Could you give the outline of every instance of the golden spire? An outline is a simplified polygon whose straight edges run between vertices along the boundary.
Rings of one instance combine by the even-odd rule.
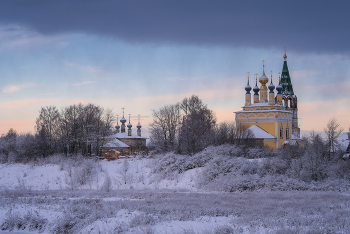
[[[272,79],[272,75],[273,71],[271,69],[271,81]]]
[[[286,47],[284,47],[284,51],[285,53],[283,57],[285,60],[287,58],[286,51]]]
[[[255,74],[256,78],[256,82],[257,81],[257,77],[258,73]]]
[[[265,64],[265,60],[263,60],[263,75],[265,75],[264,69],[265,65],[264,62]]]

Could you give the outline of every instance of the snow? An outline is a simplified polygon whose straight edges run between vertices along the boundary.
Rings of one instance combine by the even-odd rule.
[[[294,140],[301,141],[302,139],[293,134],[291,134],[291,139]]]
[[[160,179],[151,173],[152,170],[149,164],[154,161],[147,159],[140,160],[134,159],[128,159],[129,167],[126,173],[126,182],[125,184],[123,173],[123,159],[110,161],[102,160],[99,163],[101,173],[98,173],[94,179],[86,184],[79,187],[81,189],[101,189],[107,174],[112,180],[111,189],[170,189],[184,189],[196,191],[194,179],[201,169],[197,168],[194,170],[190,170],[178,175],[177,177],[172,180],[166,179]],[[52,190],[71,189],[71,178],[68,172],[61,167],[63,166],[49,164],[40,166],[33,166],[26,164],[2,164],[0,167],[0,187],[2,190],[7,189],[16,189],[20,188],[30,190]]]
[[[131,136],[128,136],[128,133],[126,132],[122,133],[117,133],[110,136],[108,137],[111,138],[134,138],[145,139],[149,139],[146,137],[144,137],[132,134]]]
[[[349,233],[350,225],[348,218],[350,203],[348,191],[328,191],[288,191],[291,186],[299,186],[302,182],[276,174],[266,175],[281,167],[279,159],[262,158],[248,159],[239,156],[241,149],[236,146],[221,146],[219,147],[209,147],[204,151],[191,156],[191,168],[180,173],[175,169],[170,176],[154,173],[154,168],[160,165],[159,158],[133,158],[110,161],[105,160],[93,161],[84,160],[75,162],[67,160],[56,164],[0,164],[0,225],[5,221],[6,215],[10,210],[23,216],[28,212],[36,213],[48,220],[43,234],[53,233],[52,228],[56,226],[65,227],[67,221],[77,222],[77,226],[73,233],[127,233],[131,234],[148,233],[166,234],[207,233],[225,233],[216,230],[232,228],[232,233],[299,233],[300,229],[314,233]],[[228,192],[234,181],[244,189],[229,193],[207,190],[199,184],[205,176],[214,180],[209,185],[213,187],[227,186]],[[269,183],[273,188],[282,188],[287,191],[268,191],[264,188],[249,192],[245,188],[250,184],[253,189],[256,185]],[[266,137],[266,131],[254,125],[251,130],[257,137]],[[9,233],[38,233],[27,229],[15,231]],[[180,162],[164,166],[182,165],[189,162],[181,161],[186,156],[181,156]],[[338,183],[340,187],[346,187],[342,180],[333,180],[330,184]],[[84,183],[79,183],[78,178],[89,176]],[[202,164],[198,164],[198,160],[205,160]],[[110,190],[106,191],[107,184]],[[215,161],[209,164],[210,160]]]
[[[258,126],[257,125],[253,125],[246,130],[244,131],[246,131],[250,130],[254,137],[252,138],[263,139],[274,139],[276,138]]]
[[[14,189],[18,188],[32,190],[53,190],[64,189],[67,187],[65,179],[67,175],[67,171],[61,170],[59,165],[53,165],[33,166],[26,164],[2,164],[0,167],[0,189]]]
[[[111,147],[130,148],[130,146],[123,142],[117,139],[114,139],[110,141],[104,145],[102,146],[105,147]]]

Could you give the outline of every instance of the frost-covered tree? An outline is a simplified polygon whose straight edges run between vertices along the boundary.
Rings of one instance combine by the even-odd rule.
[[[181,127],[179,133],[179,149],[180,153],[189,154],[193,154],[199,152],[209,145],[214,144],[215,131],[216,119],[214,114],[202,101],[198,96],[193,95],[189,98],[184,98],[181,103],[180,107],[183,113]]]
[[[326,134],[327,138],[327,142],[328,152],[327,151],[328,160],[331,160],[334,155],[335,151],[337,151],[337,149],[339,149],[338,139],[342,133],[343,132],[343,128],[341,128],[339,123],[338,122],[335,118],[333,118],[327,123],[327,127],[323,130]]]
[[[2,138],[2,151],[7,155],[11,152],[16,152],[17,150],[16,143],[18,134],[14,129],[10,128],[10,129]]]

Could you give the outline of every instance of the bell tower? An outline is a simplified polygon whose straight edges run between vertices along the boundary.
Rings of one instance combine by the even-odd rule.
[[[298,126],[298,116],[297,101],[297,97],[294,93],[290,75],[289,72],[287,62],[286,48],[285,47],[285,52],[283,56],[284,60],[282,71],[281,79],[280,83],[283,88],[282,94],[282,98],[284,102],[284,104],[287,110],[291,111],[293,113],[292,122],[292,134],[298,137],[300,137],[300,129]]]

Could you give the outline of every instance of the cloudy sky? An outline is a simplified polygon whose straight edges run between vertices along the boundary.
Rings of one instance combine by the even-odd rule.
[[[262,74],[262,60],[266,60],[266,71],[273,70],[273,81],[277,84],[278,72],[282,71],[284,48],[287,47],[288,63],[294,90],[298,98],[299,120],[300,127],[304,133],[311,130],[322,131],[329,119],[335,117],[344,129],[350,128],[350,94],[350,27],[350,1],[248,1],[190,1],[170,1],[166,0],[152,1],[101,1],[79,0],[74,1],[18,0],[1,2],[0,14],[0,134],[7,132],[11,127],[20,132],[34,131],[35,120],[41,106],[55,105],[59,108],[72,104],[89,102],[113,109],[115,114],[121,114],[122,107],[134,116],[141,113],[143,129],[147,129],[152,109],[180,101],[185,97],[196,94],[215,112],[219,122],[234,119],[234,111],[240,110],[244,103],[244,98],[247,72]]]

